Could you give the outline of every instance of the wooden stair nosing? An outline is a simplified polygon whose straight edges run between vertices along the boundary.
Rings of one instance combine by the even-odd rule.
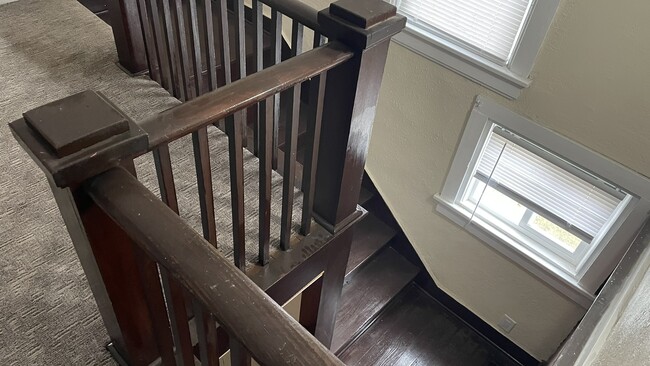
[[[372,257],[388,244],[389,241],[396,235],[396,231],[384,223],[372,213],[369,213],[362,221],[358,223],[354,229],[353,240],[346,270],[346,281],[350,278],[353,273],[362,268],[363,264],[368,262]]]
[[[420,270],[390,247],[386,247],[374,258],[361,269],[343,289],[340,306],[337,317],[331,349],[335,353],[350,343],[365,326],[374,319],[379,312],[406,286],[413,280]]]

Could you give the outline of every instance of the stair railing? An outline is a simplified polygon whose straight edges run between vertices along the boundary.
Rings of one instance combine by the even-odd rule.
[[[397,15],[393,6],[378,0],[341,0],[309,19],[331,42],[202,95],[139,123],[133,122],[99,93],[83,92],[24,113],[24,118],[10,123],[13,135],[45,172],[69,232],[116,353],[132,365],[147,365],[159,359],[164,365],[193,364],[197,352],[203,365],[216,365],[222,350],[230,348],[233,364],[250,364],[250,355],[263,364],[340,364],[329,351],[352,235],[351,225],[361,216],[357,204],[371,129],[390,38],[404,27],[405,19]],[[281,92],[291,96],[291,112],[297,121],[302,84],[307,82],[313,102],[310,113],[308,153],[302,186],[304,197],[301,233],[308,236],[314,219],[320,234],[310,240],[314,260],[305,261],[305,251],[298,252],[295,266],[290,255],[274,268],[268,258],[268,208],[272,150],[271,135],[275,99]],[[235,117],[254,105],[259,112],[260,210],[259,264],[267,264],[261,281],[250,280],[240,269],[244,268],[242,131],[245,119]],[[206,127],[223,120],[228,133],[233,221],[234,263],[230,262],[216,250]],[[188,134],[192,135],[200,198],[203,238],[178,217],[168,143]],[[285,155],[281,247],[289,250],[291,234],[283,228],[290,224],[295,164],[295,128],[288,128],[289,152]],[[133,159],[150,151],[154,153],[161,192],[162,203],[136,180]],[[304,287],[319,273],[323,275],[304,291],[299,327],[278,305]],[[197,331],[198,351],[193,348],[187,314],[193,314]],[[271,284],[267,272],[277,275]]]

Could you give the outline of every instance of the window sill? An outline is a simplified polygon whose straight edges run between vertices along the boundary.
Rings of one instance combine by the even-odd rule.
[[[519,96],[522,89],[527,88],[530,84],[530,80],[524,77],[515,74],[506,67],[481,59],[451,43],[439,38],[434,39],[408,27],[392,38],[397,43],[447,68],[460,74],[477,83],[510,99],[515,99]]]
[[[479,219],[469,222],[469,218],[464,209],[452,203],[446,201],[438,195],[434,196],[438,203],[437,211],[457,224],[489,246],[533,275],[587,310],[596,297],[582,287],[572,278],[558,269],[550,266],[539,256],[495,230]]]

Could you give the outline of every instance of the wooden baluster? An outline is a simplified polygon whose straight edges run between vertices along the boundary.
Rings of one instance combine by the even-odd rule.
[[[232,220],[233,226],[233,239],[234,265],[243,270],[246,266],[244,200],[243,160],[242,132],[244,121],[237,118],[226,120],[226,129],[229,139],[229,149],[231,192]]]
[[[246,58],[245,35],[245,25],[244,4],[244,0],[234,0],[235,12],[235,26],[236,30],[235,35],[235,49],[237,54],[238,66],[238,79],[242,79],[246,77]],[[247,146],[247,110],[245,109],[238,113],[241,119],[245,124],[242,129],[241,134],[243,146]]]
[[[198,301],[194,300],[193,303],[194,312],[196,314],[196,319],[197,335],[199,347],[199,352],[202,366],[219,366],[219,362],[218,341],[216,323],[210,313],[206,311],[204,307]]]
[[[162,24],[161,23],[161,15],[159,7],[158,0],[149,0],[149,12],[151,16],[156,47],[156,57],[160,66],[161,84],[172,96],[174,92],[173,85],[172,72],[171,68],[172,62],[171,56],[169,52],[169,46],[166,40],[165,32]]]
[[[167,302],[173,338],[177,349],[180,353],[179,361],[182,365],[186,366],[194,364],[193,352],[187,315],[186,303],[185,301],[186,295],[182,287],[175,279],[170,276],[164,267],[159,267],[161,280]],[[161,198],[164,203],[171,209],[178,214],[178,205],[169,149],[166,143],[153,150],[154,158]]]
[[[189,0],[190,20],[191,42],[194,80],[194,95],[199,96],[203,94],[202,75],[203,65],[202,67],[201,49],[201,45],[199,29],[199,19],[197,9],[197,0]]]
[[[199,198],[203,235],[206,240],[216,247],[217,243],[216,224],[215,220],[214,205],[211,170],[210,155],[207,131],[207,127],[203,127],[192,133],[192,138],[197,179],[197,185]]]
[[[217,78],[217,71],[215,47],[214,32],[214,26],[212,10],[212,0],[203,0],[203,9],[205,29],[204,29],[206,49],[205,47],[208,72],[209,90],[211,91],[216,89],[218,85]]]
[[[323,102],[325,93],[326,77],[326,72],[311,79],[309,83],[309,103],[308,101],[309,114],[306,135],[307,140],[306,144],[307,148],[303,170],[302,182],[303,200],[301,231],[302,236],[310,233],[315,187],[315,183],[319,148],[323,106]],[[317,43],[315,40],[314,44],[315,48]]]
[[[183,0],[174,0],[174,7],[172,8],[173,24],[173,29],[176,36],[176,42],[180,55],[178,64],[180,68],[179,77],[181,84],[182,94],[185,98],[180,98],[185,101],[193,99],[196,95],[196,94],[192,87],[190,77],[190,67],[191,69],[190,54],[188,47],[183,4]]]
[[[253,23],[255,36],[254,37],[253,47],[254,51],[253,66],[254,73],[263,70],[263,4],[258,0],[252,0]],[[256,105],[252,110],[258,113],[254,113],[255,119],[253,127],[253,151],[254,155],[259,156],[259,134],[261,116],[259,115],[265,112],[260,109],[260,105]]]
[[[182,68],[180,54],[176,44],[175,35],[171,12],[168,0],[160,0],[162,4],[163,14],[164,31],[167,44],[167,50],[170,60],[172,80],[173,81],[172,85],[173,95],[177,98],[183,101],[187,99],[184,91],[182,73]]]
[[[302,53],[303,45],[304,26],[296,20],[293,20],[292,25],[291,56],[293,57],[298,55]]]
[[[138,0],[138,9],[140,16],[140,23],[141,21],[144,40],[144,44],[147,54],[147,61],[150,78],[160,84],[161,84],[161,78],[156,48],[151,21],[147,5],[145,0]]]
[[[220,62],[224,73],[224,79],[221,85],[226,85],[231,83],[232,79],[230,48],[230,43],[229,32],[227,2],[226,0],[219,0],[217,10],[218,15],[217,17],[219,38],[219,43],[221,46]]]
[[[232,366],[251,366],[251,358],[243,344],[234,338],[235,337],[230,337],[230,357]]]
[[[147,57],[145,49],[144,40],[140,18],[138,14],[138,5],[135,1],[123,0],[109,0],[102,3],[107,5],[109,20],[114,37],[117,52],[120,65],[125,69],[132,74],[138,74],[147,70]]]
[[[271,17],[272,27],[271,37],[272,39],[271,51],[272,55],[272,63],[273,65],[281,63],[281,54],[283,38],[282,35],[282,14],[277,11],[272,9]],[[278,169],[278,141],[279,129],[280,107],[280,97],[279,95],[274,99],[273,114],[273,130],[272,165],[273,169]]]
[[[155,340],[159,351],[162,365],[176,366],[176,361],[174,351],[174,344],[168,318],[167,309],[162,295],[163,293],[162,288],[160,284],[158,268],[157,264],[152,260],[138,247],[134,245],[134,255],[140,279],[144,285],[143,288],[153,327]]]
[[[287,121],[285,133],[283,176],[283,191],[281,223],[280,245],[283,250],[288,250],[290,246],[294,193],[297,140],[299,121],[299,113],[301,85],[296,85],[291,90],[291,97],[289,100],[289,105],[290,115]]]
[[[258,257],[260,265],[266,265],[269,260],[270,228],[271,210],[272,151],[273,137],[273,119],[274,97],[271,97],[259,103],[260,118],[259,119],[259,151],[258,155],[259,161],[259,257]]]

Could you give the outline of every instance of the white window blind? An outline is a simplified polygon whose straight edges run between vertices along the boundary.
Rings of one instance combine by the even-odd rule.
[[[494,132],[492,132],[477,166],[475,178],[499,187],[525,206],[533,205],[545,212],[540,214],[565,222],[568,228],[575,228],[585,236],[593,238],[610,219],[622,199],[615,196],[597,186],[596,182],[587,181]],[[534,211],[536,207],[528,207]]]
[[[515,47],[533,0],[397,0],[397,5],[400,12],[408,18],[410,26],[429,32],[437,33],[443,37],[466,48],[479,55],[504,65],[508,63]]]

